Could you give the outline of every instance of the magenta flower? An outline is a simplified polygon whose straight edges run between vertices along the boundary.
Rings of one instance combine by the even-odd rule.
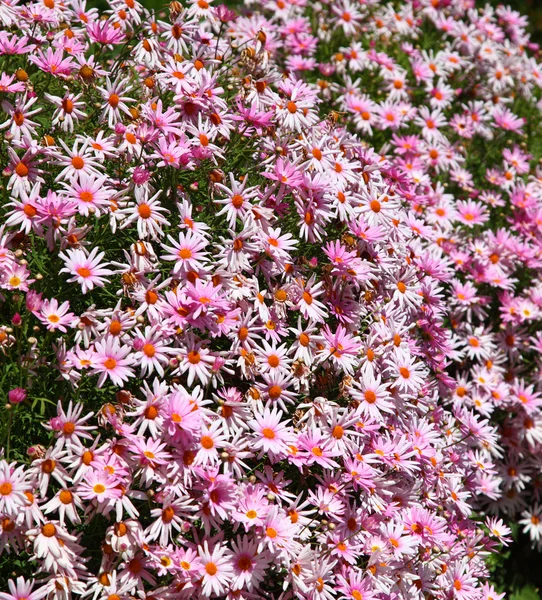
[[[27,396],[27,391],[22,388],[14,388],[8,392],[8,398],[10,403],[14,404],[18,404],[24,401]]]

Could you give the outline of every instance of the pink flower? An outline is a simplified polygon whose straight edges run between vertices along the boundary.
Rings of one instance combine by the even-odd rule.
[[[272,461],[277,461],[286,456],[289,450],[289,445],[293,440],[293,435],[290,427],[287,425],[288,421],[281,421],[284,413],[275,407],[271,410],[266,406],[263,413],[255,413],[255,419],[248,422],[249,427],[255,432],[254,439],[254,448],[260,451],[260,457],[267,453]]]
[[[85,475],[85,479],[78,485],[77,489],[79,496],[83,499],[94,501],[100,503],[108,503],[121,497],[122,493],[118,486],[119,482],[118,478],[105,471],[101,472],[95,470],[91,470]]]
[[[205,596],[217,595],[218,596],[223,595],[232,580],[233,574],[233,568],[231,558],[231,553],[224,547],[219,544],[210,549],[206,539],[202,546],[198,546],[198,552],[203,568],[202,591]]]
[[[16,467],[16,463],[9,463],[4,460],[0,460],[0,511],[14,519],[28,503],[25,493],[28,487],[27,478],[23,465]]]
[[[134,372],[132,368],[135,359],[130,354],[131,348],[121,344],[117,338],[112,336],[107,336],[101,341],[95,342],[94,347],[95,364],[92,372],[100,374],[98,381],[98,387],[102,386],[108,377],[114,384],[122,387],[123,382],[134,376]]]
[[[64,261],[65,267],[58,272],[63,273],[67,273],[72,275],[68,282],[76,282],[81,285],[83,294],[93,289],[95,285],[102,288],[107,281],[104,276],[114,273],[110,269],[106,268],[107,263],[99,262],[105,257],[105,252],[99,252],[99,248],[94,247],[89,255],[85,250],[74,250],[70,249],[65,253],[59,253],[59,255]]]
[[[71,57],[63,58],[63,49],[61,48],[54,50],[49,46],[45,54],[42,50],[37,50],[36,53],[29,56],[29,60],[38,66],[41,70],[51,74],[56,77],[65,77],[69,75],[73,66],[73,58]]]
[[[10,593],[0,592],[0,600],[41,600],[48,592],[47,586],[42,586],[33,591],[35,583],[33,580],[26,581],[22,576],[17,578],[16,583],[11,579],[8,582]]]
[[[24,401],[27,395],[26,391],[22,388],[14,388],[8,392],[8,399],[10,403],[14,404],[18,404]]]
[[[57,300],[54,298],[50,300],[44,300],[41,304],[39,310],[34,313],[41,322],[46,326],[49,331],[57,330],[64,333],[68,332],[66,326],[74,327],[75,313],[68,312],[70,307],[69,301],[65,301],[60,306]]]
[[[170,246],[163,244],[163,248],[169,253],[162,256],[164,260],[176,261],[172,272],[178,274],[183,273],[189,270],[196,270],[204,266],[207,260],[207,252],[203,250],[208,244],[200,235],[195,234],[188,230],[187,233],[180,233],[178,242],[169,235],[168,238],[172,245]]]
[[[326,346],[322,353],[321,358],[322,362],[329,361],[334,365],[348,373],[353,372],[354,363],[354,359],[360,347],[359,338],[348,333],[343,326],[339,325],[333,333],[327,324],[322,328],[322,334],[325,340]]]

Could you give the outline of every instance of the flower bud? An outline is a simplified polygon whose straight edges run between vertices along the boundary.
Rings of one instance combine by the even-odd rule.
[[[27,395],[26,391],[22,388],[18,388],[11,389],[8,393],[8,399],[11,404],[18,404],[22,402],[26,399]]]
[[[142,185],[146,183],[150,178],[150,172],[143,167],[139,166],[134,169],[132,176],[133,181],[137,185]]]
[[[136,351],[141,351],[145,344],[145,342],[144,340],[140,338],[136,338],[133,342],[133,349]]]

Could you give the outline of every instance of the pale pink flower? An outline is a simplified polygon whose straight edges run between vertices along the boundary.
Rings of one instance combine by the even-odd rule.
[[[60,273],[67,273],[73,275],[68,280],[69,283],[76,282],[80,284],[82,288],[82,293],[85,294],[96,286],[103,287],[107,281],[104,276],[114,273],[105,266],[109,263],[100,263],[105,256],[105,252],[100,252],[96,246],[88,255],[84,249],[68,249],[66,253],[59,253],[59,257],[63,259],[65,267],[59,270]]]

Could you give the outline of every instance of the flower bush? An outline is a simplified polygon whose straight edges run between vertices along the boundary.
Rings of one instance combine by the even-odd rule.
[[[80,0],[20,3],[0,3],[2,226],[0,233],[0,324],[3,454],[0,459],[0,569],[8,583],[0,600],[239,598],[498,600],[502,597],[489,582],[488,558],[511,542],[511,525],[519,524],[539,549],[542,545],[541,462],[542,171],[538,168],[542,72],[523,17],[507,7],[476,9],[470,0],[420,0],[390,3],[373,0],[247,2],[239,13],[203,0],[151,14],[135,0],[113,0],[103,15]]]

